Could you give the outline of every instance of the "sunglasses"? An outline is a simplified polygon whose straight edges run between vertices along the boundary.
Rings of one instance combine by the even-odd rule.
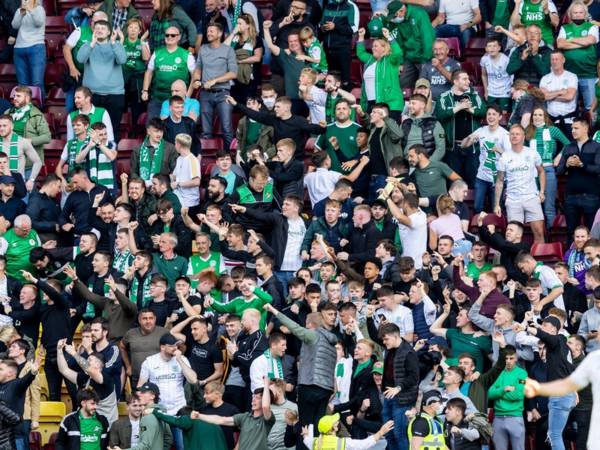
[[[176,37],[180,36],[178,35],[180,34],[165,34],[165,37],[171,38]]]

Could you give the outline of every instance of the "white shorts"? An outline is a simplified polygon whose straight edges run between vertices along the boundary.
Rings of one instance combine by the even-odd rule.
[[[540,201],[540,197],[536,196],[523,201],[523,200],[514,201],[506,200],[506,205],[505,203],[507,219],[509,221],[518,221],[522,223],[530,223],[536,221],[544,221],[544,215]]]

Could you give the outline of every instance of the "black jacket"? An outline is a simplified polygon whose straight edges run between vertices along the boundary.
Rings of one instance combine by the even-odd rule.
[[[268,340],[264,332],[260,330],[258,330],[249,335],[245,333],[240,336],[237,341],[238,351],[233,355],[232,364],[235,367],[239,367],[240,374],[248,387],[250,384],[250,377],[249,373],[252,362],[258,357],[263,354],[268,347]]]
[[[12,450],[16,448],[13,430],[18,424],[21,419],[19,415],[9,408],[4,401],[0,401],[0,450]]]
[[[0,197],[0,214],[7,220],[11,223],[13,223],[15,218],[19,215],[24,214],[26,210],[26,204],[20,199],[15,196],[13,196],[5,202]]]
[[[349,18],[353,17],[357,25],[359,20],[359,12],[355,3],[344,0],[340,2],[329,0],[325,6],[322,19],[321,24],[330,21],[334,23],[336,27],[328,32],[321,27],[320,32],[321,40],[326,48],[345,48],[349,50],[352,48],[352,41],[353,35],[356,30],[353,29],[354,23],[350,23]]]
[[[40,233],[56,233],[56,226],[61,212],[59,203],[54,199],[39,191],[33,191],[30,196],[26,211],[26,213],[31,219],[33,228]]]
[[[193,238],[191,230],[185,225],[180,215],[176,215],[173,219],[170,225],[170,232],[174,233],[177,237],[178,242],[175,251],[178,255],[188,258],[191,256],[192,250],[192,240]],[[156,235],[160,235],[164,230],[164,223],[159,219],[157,219],[150,228],[149,236]]]
[[[77,410],[64,417],[59,427],[58,434],[55,445],[55,450],[80,450],[81,446],[80,437],[80,427],[79,410]],[[100,450],[106,450],[109,438],[108,434],[110,426],[107,420],[104,416],[97,414],[96,417],[101,424],[102,428]]]
[[[349,414],[356,416],[364,399],[369,398],[371,401],[371,405],[368,411],[369,415],[376,413],[381,413],[382,407],[372,373],[373,362],[372,360],[368,366],[361,370],[357,376],[352,375],[349,394],[349,401],[334,406],[334,412],[349,412]],[[353,360],[353,375],[357,365],[356,360]],[[376,399],[375,403],[372,401]]]
[[[27,390],[37,375],[33,375],[30,370],[21,378],[17,378],[0,384],[0,398],[6,402],[6,406],[10,408],[15,413],[22,416],[24,410],[25,394]]]
[[[294,159],[292,159],[286,164],[276,161],[267,162],[267,166],[269,169],[269,174],[274,181],[276,190],[283,197],[290,195],[297,195],[303,198],[303,188],[304,162]]]
[[[375,249],[378,241],[382,238],[382,234],[376,227],[373,221],[371,220],[361,228],[352,228],[349,238],[349,261],[356,263],[364,263],[369,258],[375,256]]]
[[[53,306],[47,303],[40,305],[40,319],[43,329],[41,342],[47,352],[48,357],[56,357],[56,347],[57,343],[60,339],[72,337],[69,311],[70,305],[69,299],[65,293],[60,293],[43,281],[38,279],[37,287],[46,294],[54,302]]]
[[[78,191],[71,192],[66,201],[60,216],[58,222],[61,227],[65,224],[70,223],[74,224],[73,232],[77,235],[91,231],[92,227],[89,221],[89,212],[92,208],[96,194],[104,193],[104,196],[100,203],[100,206],[107,203],[111,202],[111,197],[107,188],[100,185],[95,185],[90,192]],[[73,220],[70,219],[73,215]]]
[[[285,306],[285,297],[284,292],[283,285],[274,273],[272,276],[261,285],[261,289],[262,289],[268,293],[273,297],[272,304],[275,308],[279,310]]]
[[[526,242],[514,243],[509,243],[497,230],[494,234],[490,234],[486,226],[479,227],[479,235],[482,241],[500,253],[500,263],[507,269],[508,278],[519,282],[523,284],[527,281],[527,277],[519,270],[515,263],[515,259],[520,252],[527,252],[530,250],[530,246]]]
[[[566,174],[566,195],[572,195],[583,194],[600,195],[600,144],[590,139],[584,143],[580,151],[576,141],[568,145],[563,149],[561,158],[556,171],[558,175]],[[575,155],[578,156],[583,164],[583,167],[567,167],[566,164],[568,158]]]

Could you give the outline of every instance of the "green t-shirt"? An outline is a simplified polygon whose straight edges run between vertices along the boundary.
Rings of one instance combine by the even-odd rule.
[[[484,366],[484,361],[487,356],[492,350],[491,338],[488,336],[482,336],[476,337],[472,334],[466,334],[455,328],[451,328],[446,330],[446,338],[450,345],[451,353],[447,363],[450,365],[456,365],[458,361],[457,358],[463,353],[467,353],[475,358],[476,370],[482,373]]]
[[[6,261],[6,273],[22,282],[27,282],[21,275],[21,269],[32,273],[36,273],[35,267],[29,260],[29,255],[34,248],[40,246],[41,242],[37,233],[35,230],[31,230],[26,237],[21,237],[16,234],[13,227],[1,237],[6,241],[7,245],[5,253]]]
[[[282,48],[276,59],[278,63],[279,63],[284,74],[284,79],[285,95],[292,99],[297,99],[299,90],[298,85],[298,81],[300,78],[300,74],[303,69],[308,66],[305,62],[296,59],[296,54],[292,52],[289,54]]]
[[[447,187],[446,180],[453,171],[447,164],[437,161],[430,161],[427,167],[423,169],[416,167],[413,173],[416,181],[418,191],[420,197],[425,197],[438,196],[447,193]]]
[[[549,15],[545,15],[541,0],[536,4],[532,3],[532,0],[523,0],[520,11],[521,23],[526,27],[530,25],[536,25],[540,27],[543,41],[547,45],[552,46],[554,41],[552,26]],[[557,11],[552,1],[549,1],[549,13],[556,13]]]
[[[235,426],[240,429],[240,435],[238,444],[240,449],[249,450],[269,450],[267,438],[275,422],[275,416],[272,414],[270,419],[266,420],[263,416],[255,417],[251,413],[242,413],[234,415],[233,418]]]
[[[169,288],[174,288],[176,279],[181,276],[185,276],[187,272],[188,262],[186,258],[178,255],[171,259],[165,259],[162,255],[154,253],[153,256],[153,263],[157,273],[160,273],[166,277],[168,281]]]
[[[101,445],[102,425],[95,415],[89,418],[86,418],[79,414],[80,424],[80,450],[101,450]]]
[[[471,278],[474,280],[472,281],[477,281],[481,273],[491,270],[493,266],[489,263],[485,263],[481,268],[479,268],[472,262],[470,262],[467,266],[466,271],[466,275]]]
[[[593,44],[588,46],[574,49],[563,50],[565,58],[565,69],[574,73],[580,78],[597,78],[596,62],[597,63],[596,45]],[[590,22],[585,22],[579,26],[573,23],[564,24],[562,28],[561,33],[565,39],[579,38],[588,36],[595,25]]]
[[[356,135],[360,125],[350,120],[347,124],[341,125],[337,122],[333,122],[327,125],[326,133],[319,136],[315,144],[317,149],[326,150],[331,159],[332,163],[331,170],[338,172],[342,172],[341,163],[354,158],[359,151],[356,141]],[[329,140],[333,135],[337,138],[339,149],[335,150],[331,145]]]
[[[162,101],[167,100],[171,95],[171,86],[174,81],[179,80],[183,80],[188,86],[190,79],[190,75],[187,64],[189,54],[188,51],[180,47],[170,53],[165,46],[156,50],[154,57],[154,66],[151,97],[155,100]]]
[[[142,58],[142,45],[141,40],[139,40],[132,42],[126,37],[123,45],[127,56],[127,60],[123,68],[124,73],[141,73],[145,72],[146,65]]]
[[[218,252],[211,251],[207,260],[200,257],[200,255],[195,255],[191,256],[188,266],[187,274],[188,276],[195,275],[202,271],[206,269],[212,269],[218,275],[223,274],[221,258],[221,254]],[[191,279],[192,288],[196,288],[198,284],[198,280],[194,279]]]
[[[496,7],[494,13],[491,24],[495,26],[499,25],[508,28],[510,19],[511,12],[508,5],[508,0],[496,0]]]
[[[272,302],[272,296],[263,290],[257,287],[254,290],[255,297],[248,301],[247,301],[242,297],[238,297],[225,304],[218,302],[213,303],[212,309],[220,313],[232,313],[241,317],[245,310],[253,308],[261,312],[260,328],[265,331],[266,323],[266,312],[263,308],[264,304]]]

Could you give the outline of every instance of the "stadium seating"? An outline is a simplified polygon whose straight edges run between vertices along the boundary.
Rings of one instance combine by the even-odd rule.
[[[564,260],[563,259],[563,248],[561,242],[550,242],[548,243],[533,243],[531,247],[531,254],[539,261],[547,263],[552,263]]]
[[[42,439],[42,443],[44,444],[48,443],[52,434],[58,431],[59,425],[66,413],[66,408],[64,402],[56,402],[42,401],[40,404],[40,431]]]

